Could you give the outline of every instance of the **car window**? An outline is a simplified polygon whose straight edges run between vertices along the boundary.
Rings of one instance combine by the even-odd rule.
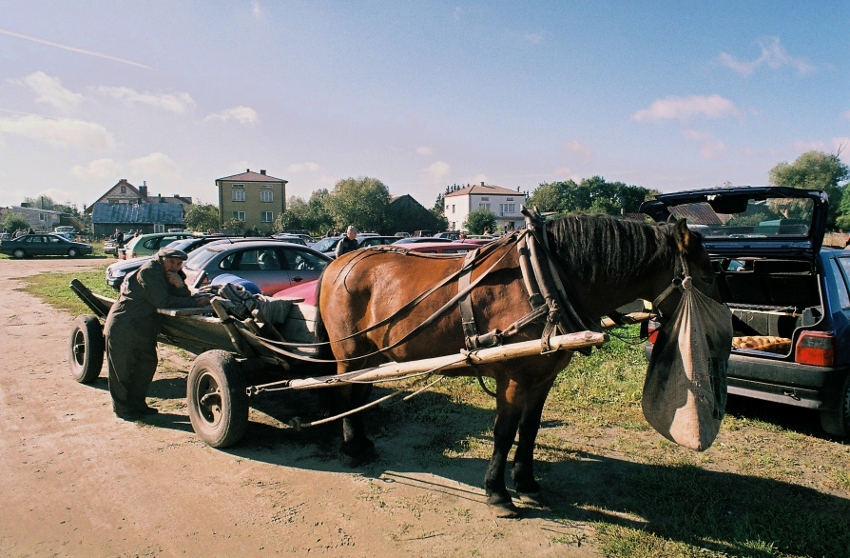
[[[314,249],[320,252],[326,252],[334,248],[334,247],[341,237],[330,237],[321,240],[313,246],[313,250]]]
[[[52,237],[46,237],[49,243],[54,244],[58,244],[62,242],[62,239],[58,238],[60,237],[56,237],[50,236]]]
[[[34,243],[42,243],[42,237],[38,236],[30,236],[25,239],[25,242]]]
[[[838,258],[837,260],[833,260],[833,265],[835,266],[834,273],[837,280],[835,282],[839,297],[839,302],[842,309],[850,309],[850,293],[848,293],[847,281],[846,277],[850,277],[850,258]],[[837,268],[839,264],[844,271],[843,277]]]
[[[319,271],[324,269],[329,264],[326,260],[310,252],[304,250],[290,249],[283,249],[282,251],[286,262],[290,270]]]

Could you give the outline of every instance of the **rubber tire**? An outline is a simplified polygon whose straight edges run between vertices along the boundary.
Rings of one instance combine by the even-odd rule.
[[[70,248],[68,251],[68,256],[71,258],[75,258],[79,257],[80,253],[79,252],[76,248]]]
[[[13,251],[12,256],[17,259],[21,259],[26,258],[26,252],[22,249],[18,248]]]
[[[102,368],[105,349],[105,343],[102,326],[96,316],[90,315],[82,315],[75,319],[74,326],[69,341],[69,361],[72,375],[77,382],[86,384],[92,382],[98,378]]]
[[[239,364],[233,354],[222,350],[211,350],[203,353],[195,359],[187,379],[187,402],[189,417],[195,433],[207,444],[215,448],[224,448],[237,443],[243,436],[248,423],[249,403],[244,375]],[[211,396],[213,400],[202,403],[203,396]]]
[[[835,409],[820,412],[821,426],[823,430],[829,434],[843,437],[850,436],[850,372],[844,381],[837,408]]]

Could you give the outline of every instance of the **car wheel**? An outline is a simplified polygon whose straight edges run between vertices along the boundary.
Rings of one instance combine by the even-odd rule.
[[[103,331],[99,321],[94,315],[81,315],[76,318],[69,342],[70,356],[69,360],[72,374],[75,380],[80,383],[90,383],[99,377],[102,368],[105,345]]]
[[[820,412],[821,425],[823,430],[830,434],[838,436],[846,436],[850,435],[850,374],[849,372],[843,384],[837,408],[830,410]]]
[[[20,249],[15,249],[12,254],[14,258],[21,259],[25,258],[26,254],[24,250],[19,248]]]
[[[71,258],[75,258],[79,256],[79,251],[75,248],[70,248],[68,252],[68,256]]]
[[[231,446],[241,439],[248,424],[249,403],[244,376],[239,364],[231,353],[221,350],[211,350],[203,353],[195,360],[187,378],[187,395],[188,413],[193,429],[202,440],[213,447],[218,448]]]

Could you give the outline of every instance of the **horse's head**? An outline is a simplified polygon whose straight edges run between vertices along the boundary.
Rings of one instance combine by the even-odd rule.
[[[700,234],[690,230],[687,226],[686,219],[681,219],[672,224],[671,242],[675,243],[675,248],[679,257],[675,257],[673,276],[670,284],[671,288],[666,289],[656,300],[654,304],[662,317],[672,315],[681,297],[681,291],[676,287],[683,281],[689,281],[691,287],[697,289],[718,302],[722,302],[715,277],[715,273],[708,253],[705,249]]]

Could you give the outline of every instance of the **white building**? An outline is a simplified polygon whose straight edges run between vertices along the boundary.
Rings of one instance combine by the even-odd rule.
[[[471,212],[481,209],[486,209],[495,214],[497,229],[508,230],[523,228],[525,224],[524,218],[520,211],[526,200],[526,194],[501,187],[485,185],[483,181],[480,185],[471,186],[445,194],[444,199],[444,214],[449,222],[448,230],[461,230],[465,221]]]

